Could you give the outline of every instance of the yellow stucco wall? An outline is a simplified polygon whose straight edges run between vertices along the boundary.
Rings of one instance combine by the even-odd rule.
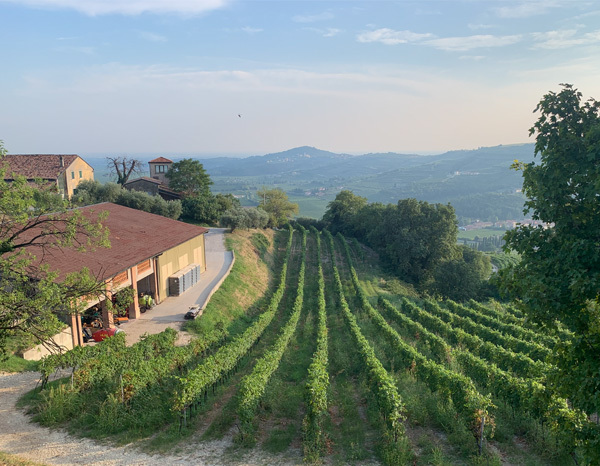
[[[86,180],[94,180],[94,172],[92,167],[82,159],[78,157],[66,169],[64,173],[66,188],[65,193],[66,197],[70,199],[74,190],[81,181]]]
[[[201,266],[201,272],[206,271],[205,242],[203,234],[186,242],[163,253],[158,259],[158,269],[159,275],[158,280],[159,294],[161,300],[168,296],[168,277],[171,275],[193,263],[197,264]]]

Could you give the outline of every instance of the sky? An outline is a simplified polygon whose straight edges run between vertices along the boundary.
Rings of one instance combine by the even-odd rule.
[[[529,129],[538,117],[533,111],[545,93],[560,91],[560,83],[571,83],[587,97],[600,98],[600,1],[577,0],[441,0],[435,1],[197,0],[0,0],[0,109],[0,137],[9,153],[141,154],[260,155],[306,145],[335,152],[358,153],[383,152],[422,153],[530,142]]]

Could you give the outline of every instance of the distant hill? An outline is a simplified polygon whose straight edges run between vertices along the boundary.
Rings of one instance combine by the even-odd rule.
[[[169,159],[178,160],[187,157],[198,159],[214,181],[213,192],[233,193],[239,196],[245,204],[257,204],[255,192],[263,186],[276,186],[285,190],[293,201],[299,203],[301,216],[321,217],[327,205],[341,189],[349,189],[373,202],[392,203],[400,199],[411,197],[431,202],[450,203],[454,206],[460,219],[467,223],[471,219],[489,220],[522,218],[523,196],[518,192],[523,184],[521,174],[509,169],[514,159],[529,163],[533,158],[534,144],[518,144],[481,148],[473,150],[457,150],[435,155],[425,155],[390,153],[372,153],[357,155],[331,152],[308,146],[304,146],[260,156],[199,158],[189,154],[168,154]],[[88,160],[96,170],[96,178],[103,182],[108,180],[106,159],[98,157]],[[157,156],[144,154],[143,160]]]
[[[518,192],[522,185],[521,174],[509,169],[515,159],[527,162],[533,160],[534,144],[520,144],[480,148],[475,150],[458,150],[436,155],[425,155],[390,153],[373,153],[361,155],[338,154],[306,146],[300,147],[277,153],[240,159],[226,157],[200,160],[215,182],[213,190],[217,192],[231,192],[251,198],[251,192],[262,186],[278,186],[285,190],[300,203],[301,215],[307,215],[303,207],[313,216],[318,217],[324,212],[327,202],[333,199],[340,189],[349,189],[373,202],[391,203],[403,198],[412,197],[432,202],[452,203],[457,211],[457,215],[465,220],[476,218],[488,220],[514,218],[522,218],[523,197]]]

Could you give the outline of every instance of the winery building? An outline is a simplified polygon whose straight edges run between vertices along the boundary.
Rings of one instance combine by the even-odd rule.
[[[177,283],[183,272],[194,271],[196,277],[194,282],[201,280],[201,275],[206,269],[205,234],[209,229],[111,203],[102,203],[78,209],[88,218],[95,219],[101,212],[109,215],[101,222],[109,231],[110,248],[98,248],[79,251],[73,248],[53,248],[44,252],[43,263],[49,265],[50,269],[58,271],[61,278],[70,273],[79,271],[86,267],[95,278],[104,283],[109,297],[125,287],[133,288],[134,299],[127,312],[129,319],[140,318],[140,309],[138,297],[141,293],[151,294],[157,303],[178,292],[173,289],[173,277]],[[113,327],[113,315],[108,310],[105,302],[96,299],[87,301],[86,307],[96,306],[102,309],[102,319],[105,327]],[[77,316],[71,316],[71,322],[73,346],[81,345],[83,341],[81,319]],[[29,252],[39,257],[41,250],[36,252],[35,248],[28,248]]]

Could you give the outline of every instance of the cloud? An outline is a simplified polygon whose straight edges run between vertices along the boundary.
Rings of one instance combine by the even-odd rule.
[[[167,38],[164,36],[157,34],[149,32],[143,31],[139,31],[138,33],[139,37],[145,40],[152,42],[167,42]]]
[[[600,30],[598,30],[577,36],[577,30],[573,29],[567,30],[558,30],[532,34],[533,39],[537,42],[533,47],[539,49],[548,49],[553,50],[560,49],[564,49],[580,45],[586,45],[598,43],[600,42]]]
[[[358,42],[366,43],[375,42],[379,42],[388,45],[394,45],[420,41],[427,38],[434,37],[432,34],[426,33],[422,34],[405,30],[403,31],[398,31],[387,28],[383,28],[375,30],[364,32],[358,35],[357,38]]]
[[[114,0],[0,0],[0,2],[8,2],[28,6],[33,8],[56,9],[72,9],[84,14],[91,16],[110,14],[137,15],[144,13],[154,13],[158,14],[165,13],[198,14],[224,7],[231,0]]]
[[[261,28],[255,28],[247,26],[241,28],[243,32],[245,32],[249,34],[254,34],[262,32],[264,30]]]
[[[426,41],[423,43],[441,50],[450,51],[466,51],[479,48],[501,47],[514,44],[523,40],[521,35],[498,36],[488,35],[472,35],[474,36],[438,38]]]
[[[297,15],[292,18],[293,22],[304,23],[309,23],[323,21],[333,19],[334,15],[329,11],[327,11],[322,13],[313,15]]]
[[[544,15],[551,8],[560,6],[557,2],[549,0],[542,1],[524,1],[519,4],[494,8],[493,10],[499,18],[510,19],[528,18],[534,16]]]
[[[495,26],[488,24],[476,24],[470,23],[469,25],[468,23],[468,28],[472,30],[490,29],[495,27]]]
[[[302,29],[310,31],[317,33],[323,37],[333,37],[337,35],[343,31],[341,29],[333,28],[327,28],[323,29],[321,28],[307,27]]]
[[[461,60],[465,60],[478,61],[482,60],[486,58],[485,56],[477,55],[463,55],[458,58]]]

